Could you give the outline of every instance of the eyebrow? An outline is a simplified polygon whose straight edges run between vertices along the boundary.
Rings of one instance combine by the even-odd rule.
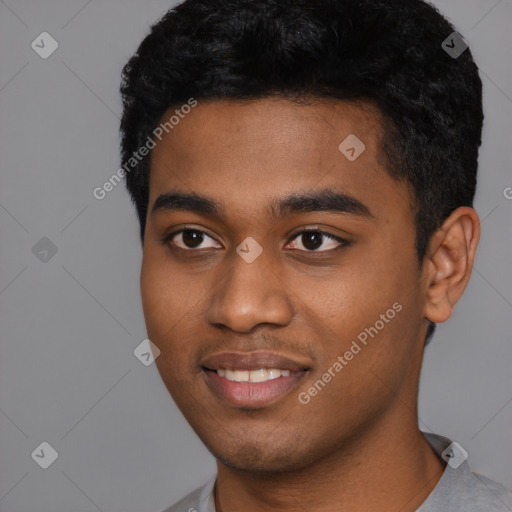
[[[325,189],[320,191],[294,193],[281,198],[274,198],[269,205],[269,212],[273,218],[282,218],[291,214],[298,213],[329,212],[347,214],[362,217],[373,217],[370,209],[357,199],[345,193]],[[225,216],[226,211],[222,204],[215,200],[195,193],[175,192],[169,192],[158,196],[150,213],[154,215],[159,212],[189,211],[204,215],[214,216],[219,218]]]

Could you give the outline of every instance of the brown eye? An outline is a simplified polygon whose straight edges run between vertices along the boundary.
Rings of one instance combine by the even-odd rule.
[[[181,249],[187,250],[200,249],[215,248],[218,246],[212,245],[201,246],[203,243],[207,243],[209,239],[216,244],[218,243],[204,231],[193,229],[183,229],[173,233],[166,238],[166,243],[175,245]]]
[[[319,230],[304,230],[294,236],[294,240],[299,240],[299,243],[295,242],[292,242],[292,248],[296,249],[305,250],[309,252],[326,252],[337,249],[341,245],[348,245],[348,242],[332,234]],[[322,248],[322,251],[317,249]]]

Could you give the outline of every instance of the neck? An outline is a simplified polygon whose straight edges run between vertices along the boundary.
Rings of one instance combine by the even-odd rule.
[[[415,512],[435,487],[442,475],[445,466],[436,455],[417,427],[416,415],[411,413],[412,421],[404,423],[403,404],[401,404],[401,422],[386,421],[346,441],[326,459],[319,460],[299,471],[285,473],[257,474],[232,468],[218,462],[218,475],[215,491],[216,512],[302,512],[306,510],[310,512],[365,512],[369,510]]]

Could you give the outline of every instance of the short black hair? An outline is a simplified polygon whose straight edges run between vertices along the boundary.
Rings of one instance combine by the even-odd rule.
[[[298,101],[317,99],[372,102],[381,113],[385,136],[381,142],[387,172],[397,180],[406,180],[415,192],[416,253],[422,263],[430,238],[452,211],[461,206],[472,206],[476,185],[477,163],[483,123],[482,83],[469,48],[456,58],[443,49],[442,43],[455,32],[453,25],[433,6],[421,0],[186,0],[169,11],[158,21],[123,68],[121,87],[123,110],[121,125],[121,155],[124,166],[145,143],[169,108],[184,105],[190,100],[248,100],[276,96]],[[126,173],[127,187],[138,212],[142,244],[149,196],[149,175],[151,158],[150,154]]]

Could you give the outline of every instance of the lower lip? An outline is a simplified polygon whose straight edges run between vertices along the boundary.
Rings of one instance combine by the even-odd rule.
[[[270,404],[287,394],[297,386],[299,382],[305,375],[307,371],[291,372],[289,376],[283,376],[263,382],[238,382],[232,381],[218,375],[215,371],[209,370],[203,370],[207,378],[207,381],[211,389],[222,399],[230,404],[243,408],[260,408]]]

